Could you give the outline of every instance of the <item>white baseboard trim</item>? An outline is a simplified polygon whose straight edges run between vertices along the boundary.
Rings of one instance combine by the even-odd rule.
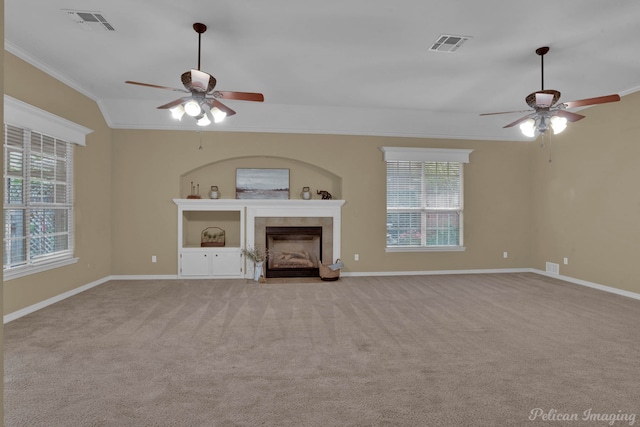
[[[178,275],[111,275],[82,286],[48,299],[24,308],[3,316],[3,324],[6,324],[21,317],[25,316],[53,304],[73,296],[97,286],[112,280],[169,280],[178,279]]]
[[[176,280],[179,278],[178,275],[112,275],[109,280]]]
[[[529,268],[513,268],[509,269],[483,269],[461,270],[446,270],[424,271],[400,271],[378,272],[342,272],[341,275],[345,277],[356,277],[379,276],[399,276],[422,275],[445,275],[468,274],[485,274],[508,273],[515,273],[532,272],[533,270]]]
[[[545,271],[536,269],[530,269],[531,272],[541,275],[561,280],[575,284],[592,288],[611,293],[635,299],[640,300],[640,294],[629,291],[624,290],[617,288],[599,284],[567,276],[557,274],[549,273]]]
[[[443,275],[466,274],[489,274],[512,273],[533,273],[568,282],[635,299],[640,301],[640,294],[620,289],[562,275],[550,273],[542,270],[529,268],[512,268],[508,269],[489,269],[455,270],[417,271],[368,272],[344,272],[340,275],[347,277],[403,276],[418,275]],[[113,275],[98,280],[85,285],[3,316],[3,323],[5,324],[53,304],[107,282],[113,280],[178,280],[178,275]]]
[[[425,271],[404,271],[382,272],[344,272],[340,275],[347,277],[388,276],[430,275],[467,274],[485,274],[508,273],[524,273],[529,272],[572,283],[635,299],[640,300],[640,294],[584,280],[562,275],[550,273],[542,270],[530,268],[513,268],[509,269],[488,269],[466,270],[447,270]]]
[[[90,283],[71,290],[48,299],[24,308],[3,316],[3,324],[6,324],[21,317],[25,316],[48,306],[85,291],[111,280],[111,277],[106,277]]]

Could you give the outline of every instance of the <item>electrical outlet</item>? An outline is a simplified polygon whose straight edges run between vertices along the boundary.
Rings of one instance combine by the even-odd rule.
[[[503,258],[506,258],[504,259],[508,258],[508,252],[506,251],[504,252],[503,253]]]
[[[359,254],[354,254],[354,261],[359,261]]]
[[[568,258],[566,257],[564,257],[564,264],[567,265],[568,265]]]
[[[151,261],[152,263],[156,263],[157,262],[157,258],[155,255],[151,257]]]

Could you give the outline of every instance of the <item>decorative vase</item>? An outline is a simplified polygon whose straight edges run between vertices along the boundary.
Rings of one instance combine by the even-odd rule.
[[[263,262],[261,261],[259,262],[255,262],[254,265],[254,281],[258,282],[262,274],[263,268]]]
[[[216,186],[211,186],[210,197],[212,199],[217,199],[219,198],[218,187]]]
[[[306,200],[310,200],[311,198],[310,188],[308,187],[303,187],[302,196],[303,199]]]

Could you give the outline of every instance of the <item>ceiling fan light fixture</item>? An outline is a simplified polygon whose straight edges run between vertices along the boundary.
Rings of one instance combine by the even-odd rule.
[[[202,112],[202,110],[198,102],[197,101],[192,99],[188,101],[188,102],[184,104],[184,109],[185,111],[189,116],[196,117]]]
[[[536,123],[534,119],[530,118],[520,124],[520,129],[523,134],[524,135],[528,137],[534,137],[535,135],[536,127]]]
[[[225,111],[223,111],[216,106],[215,107],[211,109],[211,114],[213,117],[215,123],[219,123],[223,121],[226,118],[227,114]]]
[[[554,134],[558,134],[565,130],[567,126],[567,120],[565,117],[557,116],[558,115],[551,117],[550,121]]]
[[[180,104],[170,109],[173,118],[176,119],[180,121],[185,113],[184,105]]]
[[[196,117],[198,126],[207,126],[212,123],[211,122],[211,121],[206,113],[204,113],[197,117]]]

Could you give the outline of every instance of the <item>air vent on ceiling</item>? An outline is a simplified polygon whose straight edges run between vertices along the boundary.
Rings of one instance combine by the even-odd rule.
[[[429,49],[430,51],[445,52],[453,53],[463,45],[467,41],[473,37],[468,36],[448,35],[444,34],[439,36],[437,40]]]
[[[105,19],[101,12],[89,11],[82,11],[63,9],[62,11],[77,24],[79,25],[84,29],[90,31],[98,30],[115,31],[114,27]]]

